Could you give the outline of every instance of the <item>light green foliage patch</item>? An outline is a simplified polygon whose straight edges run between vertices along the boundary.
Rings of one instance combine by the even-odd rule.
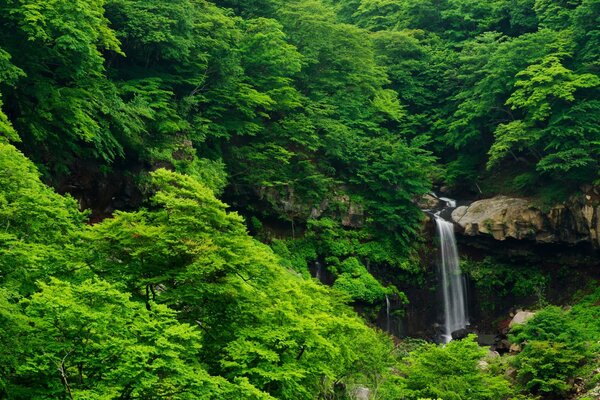
[[[390,339],[366,326],[335,292],[283,268],[271,249],[248,236],[242,217],[226,211],[226,205],[214,197],[213,192],[194,178],[161,169],[152,173],[150,183],[154,189],[151,208],[127,213],[121,212],[95,226],[85,227],[73,199],[58,195],[40,182],[34,166],[9,144],[3,144],[2,149],[4,222],[15,225],[2,261],[14,261],[15,244],[28,245],[27,258],[20,259],[16,269],[3,268],[0,296],[0,321],[3,327],[0,342],[3,346],[0,392],[10,398],[104,398],[125,397],[193,399],[200,398],[310,398],[333,392],[337,382],[372,384],[392,365]],[[30,277],[24,278],[36,259],[52,261]]]
[[[494,399],[507,398],[512,392],[508,381],[502,376],[495,376],[478,368],[478,362],[483,358],[487,351],[477,345],[472,335],[463,340],[453,341],[446,345],[424,344],[409,353],[401,362],[399,374],[396,378],[392,387],[386,386],[386,390],[390,390],[390,398],[400,398],[407,399],[438,398],[454,400],[469,399]]]

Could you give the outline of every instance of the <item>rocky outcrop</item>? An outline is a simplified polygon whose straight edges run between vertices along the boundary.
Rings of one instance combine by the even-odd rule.
[[[364,208],[362,204],[355,202],[347,195],[338,195],[333,198],[333,202],[338,204],[336,213],[339,217],[343,226],[348,227],[357,228],[361,227],[364,223],[364,219],[365,215]]]
[[[362,386],[358,386],[350,390],[350,398],[354,400],[367,400],[371,399],[371,391],[369,388]]]
[[[467,337],[469,333],[470,332],[466,329],[460,329],[451,333],[452,339],[455,340],[461,340]]]
[[[481,235],[489,235],[498,240],[503,240],[510,238],[521,240],[531,240],[542,243],[562,243],[575,244],[583,242],[591,243],[596,248],[600,248],[600,195],[592,190],[582,195],[575,196],[564,203],[555,206],[546,211],[537,206],[530,199],[499,196],[474,202],[468,206],[462,206],[455,209],[452,213],[452,220],[461,227],[464,235],[472,236]]]
[[[323,216],[331,217],[340,221],[343,226],[351,228],[360,228],[364,223],[365,217],[365,213],[363,205],[355,201],[347,194],[345,194],[343,188],[339,188],[338,193],[332,193],[329,197],[324,199],[317,204],[311,204],[306,201],[296,194],[293,188],[277,189],[269,187],[262,187],[257,192],[258,197],[262,200],[267,200],[276,212],[291,219],[297,219],[306,220],[310,218],[319,218]]]
[[[436,197],[431,194],[425,194],[420,198],[418,199],[417,204],[420,209],[425,210],[431,210],[439,208],[443,206],[443,201]]]
[[[521,325],[525,323],[530,319],[535,316],[534,312],[519,310],[514,316],[510,322],[509,324],[509,328],[511,328],[517,325]]]

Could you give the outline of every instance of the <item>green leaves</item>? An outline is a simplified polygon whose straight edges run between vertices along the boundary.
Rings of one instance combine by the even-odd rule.
[[[514,363],[517,368],[517,377],[521,384],[529,391],[535,394],[542,394],[563,395],[572,389],[572,377],[576,376],[581,366],[592,360],[598,349],[597,338],[600,332],[598,324],[589,322],[598,320],[598,307],[591,304],[598,299],[600,293],[596,289],[595,293],[588,296],[568,311],[564,311],[557,307],[550,306],[536,313],[534,317],[524,325],[516,326],[511,332],[511,341],[524,345],[523,351],[515,357]]]
[[[385,156],[386,147],[397,146],[409,115],[403,100],[418,93],[401,96],[399,86],[390,87],[385,67],[380,66],[372,39],[366,30],[337,21],[333,8],[319,0],[291,2],[263,2],[248,4],[186,0],[169,1],[99,0],[87,5],[59,0],[47,3],[32,0],[24,3],[10,2],[2,7],[8,53],[0,53],[0,64],[7,67],[0,77],[5,112],[0,113],[0,125],[4,136],[22,140],[22,148],[54,178],[54,183],[63,181],[84,162],[105,173],[113,166],[136,165],[136,169],[150,169],[161,166],[213,180],[200,165],[217,165],[222,160],[229,178],[231,191],[240,194],[240,208],[286,220],[306,218],[305,213],[283,211],[272,198],[266,199],[267,210],[255,198],[267,190],[284,197],[289,194],[306,209],[330,200],[327,195],[353,179],[346,191],[359,197],[367,174],[358,173],[363,179],[354,179],[358,150],[378,141],[360,163]],[[392,215],[395,209],[412,209],[411,200],[428,186],[428,169],[423,168],[400,196],[388,196],[386,215]],[[432,162],[416,143],[410,163],[425,165]],[[406,239],[415,231],[416,221],[394,226],[407,226]],[[214,184],[223,188],[225,177],[221,170]],[[384,221],[376,209],[370,214],[375,223]],[[232,6],[244,17],[238,16],[218,5]],[[8,54],[19,54],[13,61]]]
[[[488,168],[510,153],[516,158],[515,152],[520,153],[528,149],[537,159],[537,171],[550,174],[571,173],[574,180],[580,181],[580,171],[589,171],[596,163],[598,129],[581,110],[587,110],[594,113],[597,106],[597,100],[587,100],[581,90],[594,88],[600,85],[600,78],[593,74],[577,74],[563,66],[558,55],[550,55],[516,75],[520,78],[515,84],[516,90],[506,102],[514,109],[521,109],[524,114],[524,119],[499,125],[495,132],[495,141],[489,152]],[[577,99],[577,94],[584,99]]]
[[[539,131],[534,129],[529,125],[522,121],[512,121],[506,124],[500,124],[494,133],[495,140],[489,151],[490,156],[487,164],[488,168],[492,167],[507,155],[512,153],[515,158],[513,151],[522,151],[533,146],[539,137]]]
[[[483,4],[453,0],[439,3],[426,0],[405,1],[401,3],[382,0],[348,1],[338,5],[341,18],[370,30],[377,46],[378,57],[387,68],[392,87],[397,90],[407,115],[399,124],[400,131],[409,136],[429,139],[428,148],[441,158],[446,170],[440,178],[447,184],[475,191],[488,186],[499,187],[492,177],[512,169],[514,176],[506,178],[504,189],[509,190],[519,174],[531,176],[528,196],[553,179],[559,178],[571,188],[596,179],[593,169],[597,163],[596,150],[587,151],[588,146],[594,148],[594,124],[562,121],[560,115],[570,114],[582,104],[596,101],[598,96],[597,51],[597,8],[594,2],[555,2],[542,0],[494,1]],[[571,136],[561,145],[555,137]],[[482,167],[487,164],[489,172],[484,172]]]
[[[19,329],[19,340],[0,334],[0,343],[10,347],[2,356],[0,393],[9,397],[164,398],[184,399],[211,398],[235,399],[310,398],[333,391],[335,382],[364,382],[386,371],[391,343],[366,326],[335,292],[284,269],[269,248],[248,237],[243,221],[236,213],[226,213],[226,205],[215,198],[211,190],[193,178],[161,169],[152,173],[153,196],[150,210],[122,213],[86,229],[72,199],[59,196],[40,183],[35,168],[9,144],[0,145],[4,177],[0,173],[0,216],[14,233],[0,235],[3,251],[1,259],[0,321],[4,333]]]
[[[79,212],[77,203],[73,198],[60,196],[40,181],[39,174],[33,164],[10,144],[0,143],[0,224],[3,228],[0,238],[0,283],[5,288],[10,288],[23,295],[29,294],[34,288],[35,281],[51,274],[59,274],[69,267],[69,246],[74,236],[83,226],[85,214]]]
[[[593,74],[576,74],[564,67],[557,55],[549,55],[538,64],[532,65],[517,74],[520,79],[515,83],[516,89],[507,102],[513,109],[520,108],[526,110],[528,117],[533,121],[542,121],[548,118],[551,112],[551,104],[555,98],[569,103],[575,100],[574,92],[579,89],[600,86],[600,78]]]
[[[363,359],[362,350],[346,338],[364,336],[364,340],[384,345],[328,290],[283,269],[272,252],[249,237],[239,215],[225,212],[225,205],[216,199],[210,190],[191,178],[163,170],[152,173],[153,184],[157,191],[152,200],[155,209],[130,213],[118,213],[114,218],[97,225],[85,235],[91,242],[88,261],[94,271],[116,283],[125,282],[134,295],[154,309],[153,301],[169,305],[177,311],[180,319],[199,324],[206,333],[203,339],[204,356],[213,370],[232,380],[243,377],[259,389],[278,397],[289,398],[292,394],[311,398],[322,389],[317,384],[319,379],[336,380],[348,375],[355,362]],[[378,371],[381,365],[371,364],[355,373],[361,376],[371,369]]]
[[[72,67],[86,63],[94,64],[100,59],[100,54],[96,49],[90,50],[90,45],[105,49],[119,52],[119,44],[113,31],[108,28],[108,21],[104,16],[104,0],[98,0],[90,2],[57,0],[50,2],[35,0],[27,0],[16,6],[13,2],[9,2],[6,7],[10,7],[7,14],[8,19],[20,21],[19,29],[25,33],[29,40],[52,45],[57,54],[82,56],[79,60],[71,59],[78,62]],[[77,15],[81,18],[72,18]]]
[[[179,323],[174,319],[175,313],[163,306],[155,305],[150,313],[141,305],[130,301],[127,296],[105,282],[98,280],[87,281],[75,285],[52,279],[49,284],[42,284],[38,293],[24,303],[26,317],[31,328],[27,331],[28,348],[23,355],[26,361],[16,369],[15,375],[29,384],[21,390],[31,395],[60,397],[66,390],[78,396],[97,398],[124,396],[129,397],[194,399],[221,396],[228,399],[233,386],[221,378],[211,377],[197,361],[200,349],[200,333],[191,326]]]
[[[11,398],[54,398],[291,399],[338,398],[359,384],[377,390],[387,381],[388,398],[494,399],[509,396],[506,381],[476,368],[482,352],[469,340],[411,353],[394,377],[391,340],[367,327],[345,303],[378,307],[387,294],[406,298],[392,286],[384,287],[369,272],[374,264],[414,277],[422,270],[415,257],[422,214],[413,201],[429,190],[432,177],[467,186],[481,178],[480,168],[487,163],[492,173],[515,161],[518,186],[529,188],[547,178],[566,188],[597,178],[600,136],[599,132],[597,1],[496,0],[484,3],[455,0],[360,1],[198,0],[10,0],[0,3],[0,227],[0,375],[0,396]],[[64,177],[82,172],[90,183],[114,166],[145,186],[144,209],[114,212],[112,217],[88,227],[76,201],[44,186],[34,165],[6,141],[16,142],[62,190],[70,190]],[[533,392],[566,391],[575,363],[587,360],[587,350],[569,345],[571,338],[535,333],[519,358],[520,382]],[[220,193],[251,220],[264,239],[293,236],[273,243],[284,260],[248,235],[243,218],[214,196]],[[317,261],[331,274],[332,290],[308,278],[308,265]],[[491,277],[508,284],[512,280],[497,272]],[[572,312],[594,318],[584,309]],[[438,158],[447,171],[435,168]],[[594,332],[580,326],[587,338]],[[87,170],[103,171],[89,177]]]
[[[11,55],[0,47],[0,86],[5,86],[13,87],[19,78],[24,77],[24,72],[20,69],[11,63]],[[19,138],[7,116],[2,111],[2,105],[1,94],[0,96],[0,138],[4,137],[12,141],[19,141]]]
[[[466,398],[473,399],[497,399],[506,398],[511,392],[508,381],[503,378],[478,369],[478,363],[487,352],[474,341],[475,337],[471,335],[461,341],[452,341],[446,345],[427,344],[409,354],[402,366],[403,377],[399,379],[400,391],[402,398],[418,400],[425,397],[458,400]]]
[[[0,6],[3,26],[2,41],[5,50],[16,56],[13,62],[18,69],[7,70],[12,80],[5,82],[13,86],[13,90],[7,91],[1,89],[9,107],[7,113],[29,153],[40,159],[51,160],[52,167],[61,169],[72,159],[74,151],[82,148],[90,150],[95,157],[109,161],[122,154],[122,148],[111,132],[105,118],[112,102],[110,86],[105,80],[102,51],[122,54],[114,32],[108,26],[108,21],[104,15],[104,1],[40,1],[32,0],[17,3],[12,1]],[[16,78],[20,75],[19,84],[15,86]]]

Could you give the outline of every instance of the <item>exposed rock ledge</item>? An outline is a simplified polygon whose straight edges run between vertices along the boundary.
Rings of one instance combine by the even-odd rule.
[[[582,242],[589,242],[596,248],[600,248],[600,196],[592,191],[586,194],[575,197],[564,203],[553,207],[549,211],[544,211],[537,207],[529,199],[499,196],[474,202],[470,205],[456,208],[452,213],[452,220],[463,228],[463,234],[471,236],[482,235],[491,235],[494,239],[501,240],[508,238],[532,240],[542,243],[561,243],[576,244]]]
[[[318,204],[310,204],[298,196],[292,188],[288,188],[278,189],[270,187],[262,187],[257,189],[257,194],[260,198],[268,201],[273,209],[275,209],[280,215],[284,215],[291,219],[297,218],[305,220],[311,218],[318,218],[322,216],[328,216],[339,220],[342,226],[353,228],[359,228],[363,226],[365,219],[364,205],[352,199],[346,192],[346,188],[342,187],[338,187],[329,197],[324,199]]]

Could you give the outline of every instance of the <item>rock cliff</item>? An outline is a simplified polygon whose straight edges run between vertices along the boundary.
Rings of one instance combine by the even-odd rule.
[[[504,240],[508,238],[531,240],[541,243],[557,243],[576,244],[584,242],[590,243],[594,248],[600,248],[600,196],[597,190],[590,189],[586,193],[574,196],[564,203],[556,205],[547,210],[543,210],[528,199],[500,196],[476,201],[469,205],[456,208],[452,213],[452,220],[461,227],[464,235],[472,236],[481,235],[490,235],[497,240]]]
[[[365,221],[365,212],[363,204],[353,199],[348,195],[343,187],[338,188],[326,198],[315,204],[310,204],[296,194],[292,188],[279,189],[263,187],[257,190],[257,194],[260,199],[269,202],[271,208],[281,215],[291,219],[296,218],[302,220],[306,220],[310,218],[318,218],[322,216],[328,216],[340,221],[342,226],[350,228],[358,228],[362,227]]]

